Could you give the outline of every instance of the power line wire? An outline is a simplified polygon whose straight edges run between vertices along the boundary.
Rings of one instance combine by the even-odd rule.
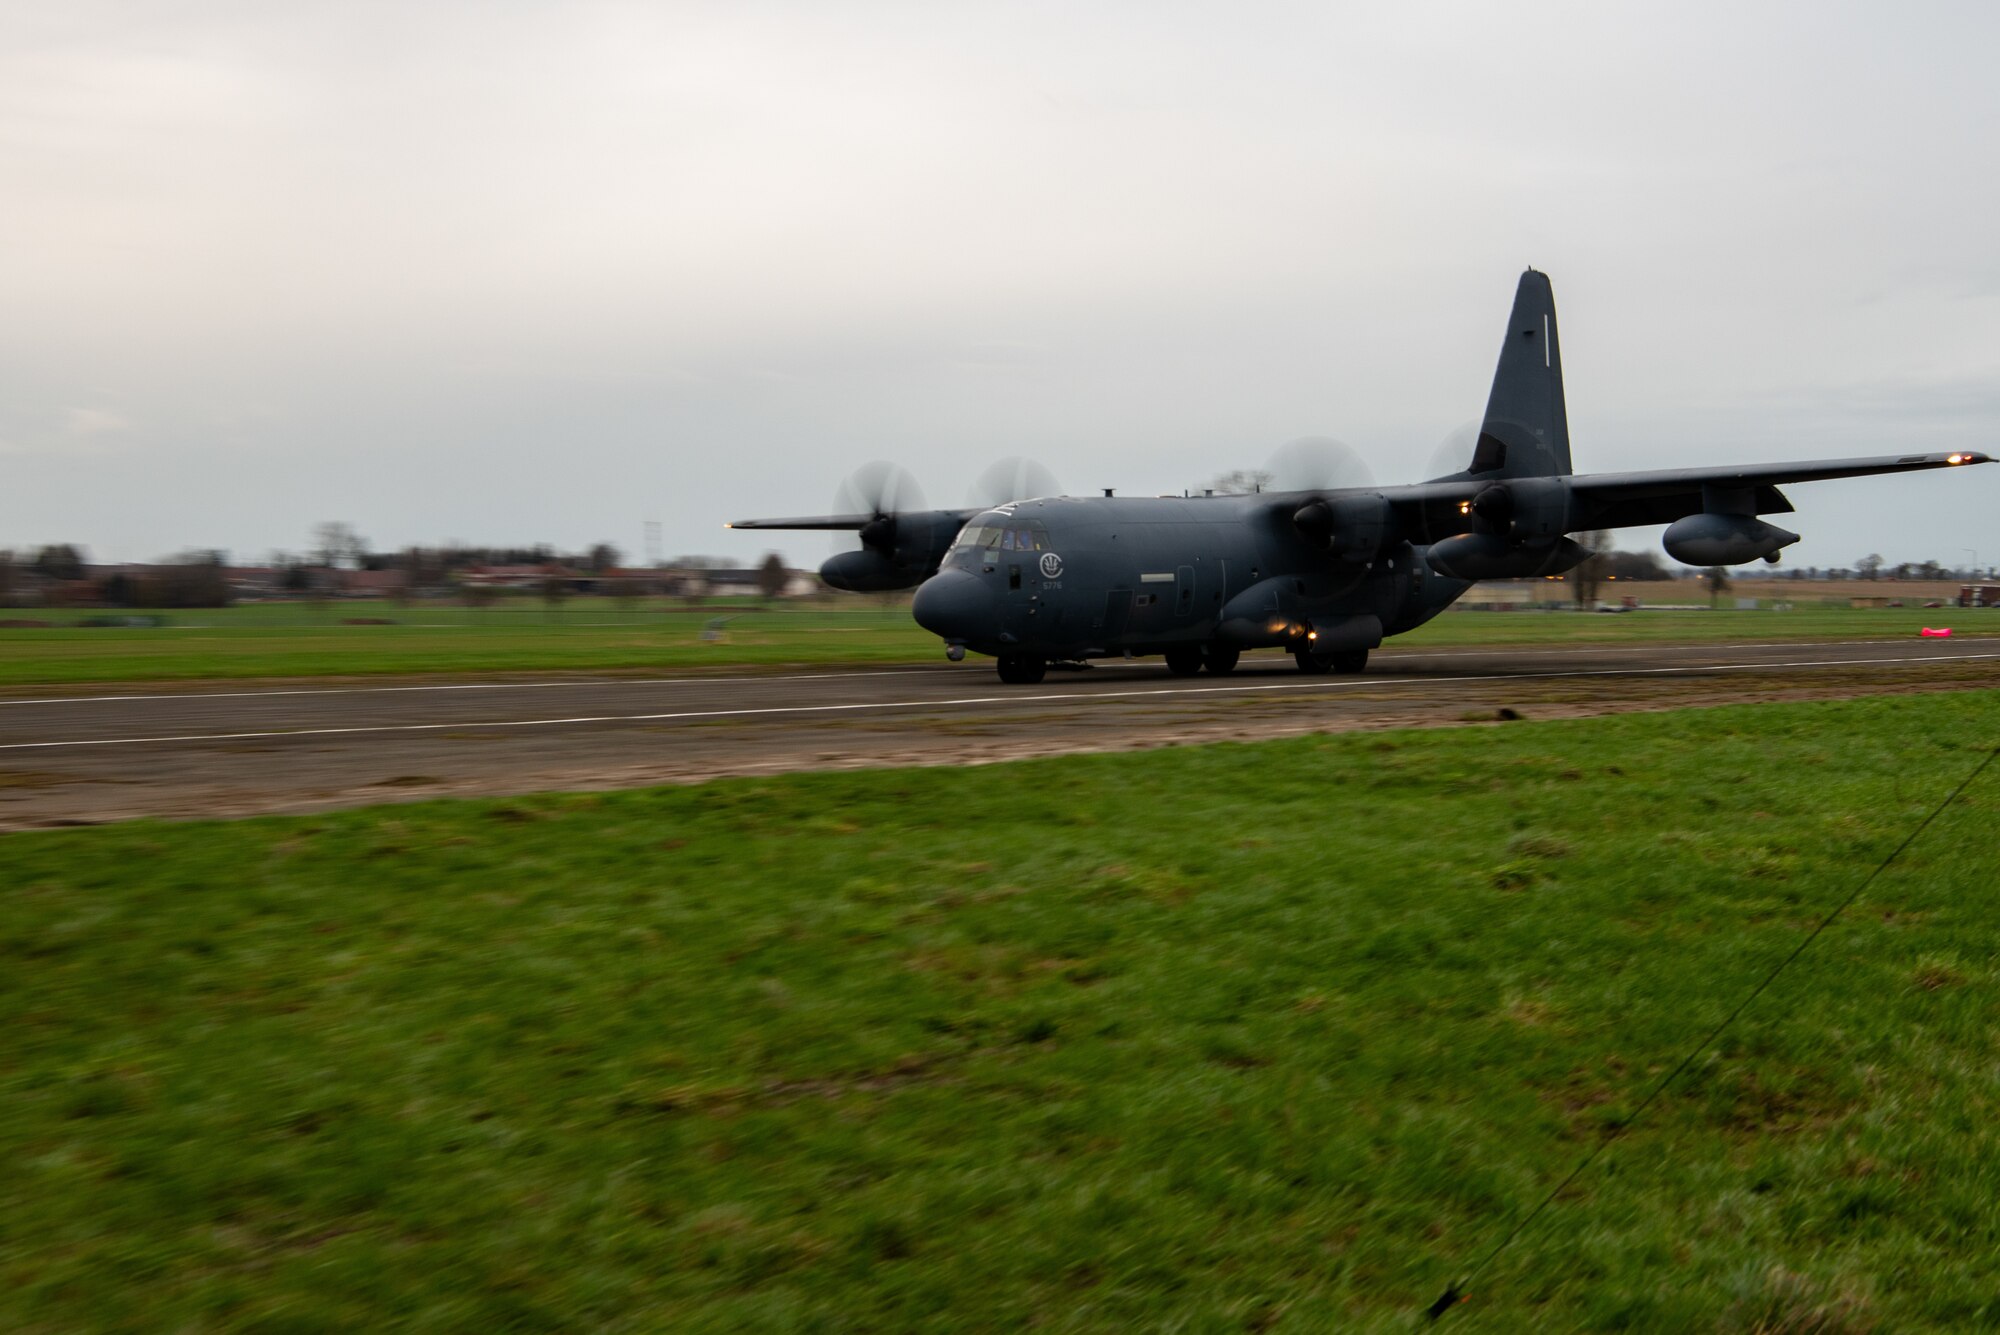
[[[1673,1069],[1658,1081],[1629,1116],[1614,1124],[1580,1162],[1493,1246],[1463,1278],[1453,1283],[1424,1311],[1432,1322],[1469,1297],[1470,1286],[1489,1264],[1534,1222],[1552,1201],[1573,1182],[1628,1128],[1635,1124],[1662,1092],[1698,1058],[1819,936],[1855,902],[1861,895],[2000,755],[2000,746],[1996,746],[1925,818],[1744,997]]]

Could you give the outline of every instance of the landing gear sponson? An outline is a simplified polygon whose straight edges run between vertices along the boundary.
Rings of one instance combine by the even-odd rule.
[[[1170,672],[1176,676],[1191,677],[1206,669],[1211,675],[1226,675],[1235,671],[1240,659],[1240,650],[1228,646],[1191,647],[1183,646],[1166,651],[1163,657]],[[1313,656],[1302,651],[1293,654],[1299,670],[1311,674],[1363,672],[1370,652],[1365,648]],[[1005,684],[1034,685],[1043,681],[1050,666],[1049,660],[1034,655],[1009,653],[996,656],[998,676]]]

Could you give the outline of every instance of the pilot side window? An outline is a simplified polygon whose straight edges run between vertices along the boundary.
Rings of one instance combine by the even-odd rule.
[[[953,550],[970,549],[983,549],[990,552],[999,551],[1037,552],[1050,550],[1046,531],[1037,526],[1003,528],[993,525],[967,524],[959,533],[953,545]]]

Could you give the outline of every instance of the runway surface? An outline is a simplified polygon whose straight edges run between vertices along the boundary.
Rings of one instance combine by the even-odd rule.
[[[1251,655],[1233,676],[1174,678],[1155,660],[1104,663],[1086,672],[1054,672],[1038,687],[1001,686],[987,661],[728,676],[319,684],[309,681],[171,689],[80,690],[68,695],[0,697],[0,830],[145,817],[185,818],[320,809],[436,796],[623,787],[740,774],[892,764],[965,764],[1026,756],[1375,727],[1490,722],[1504,709],[1531,719],[1712,703],[2000,685],[2000,638],[1875,641],[1377,651],[1363,676],[1305,677],[1280,655]]]

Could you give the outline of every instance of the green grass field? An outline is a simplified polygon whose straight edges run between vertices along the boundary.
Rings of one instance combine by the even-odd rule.
[[[0,925],[0,1326],[10,1330],[1194,1331],[1400,1329],[1631,1110],[1643,1092],[2000,740],[2000,692],[1981,692],[1279,741],[943,770],[805,776],[611,794],[428,804],[215,825],[148,824],[0,836],[8,909]],[[1468,1329],[1840,1331],[1990,1328],[2000,1315],[1989,1262],[2000,1249],[2000,915],[1995,912],[1996,767],[1487,1273],[1449,1322]]]
[[[722,606],[627,611],[602,600],[568,604],[557,611],[526,603],[477,610],[451,606],[261,605],[163,614],[168,624],[156,627],[78,627],[76,613],[50,613],[47,628],[0,628],[0,687],[119,681],[383,674],[609,670],[678,672],[785,665],[902,662],[939,658],[940,642],[910,621],[905,604],[856,601],[832,605]],[[1641,612],[1624,615],[1557,613],[1449,613],[1394,643],[1400,646],[1853,638],[1914,635],[1924,625],[1948,624],[1976,633],[2000,625],[2000,610],[1803,608],[1790,612]],[[729,617],[719,643],[701,639],[707,621]],[[384,618],[389,625],[343,625],[355,617]]]

